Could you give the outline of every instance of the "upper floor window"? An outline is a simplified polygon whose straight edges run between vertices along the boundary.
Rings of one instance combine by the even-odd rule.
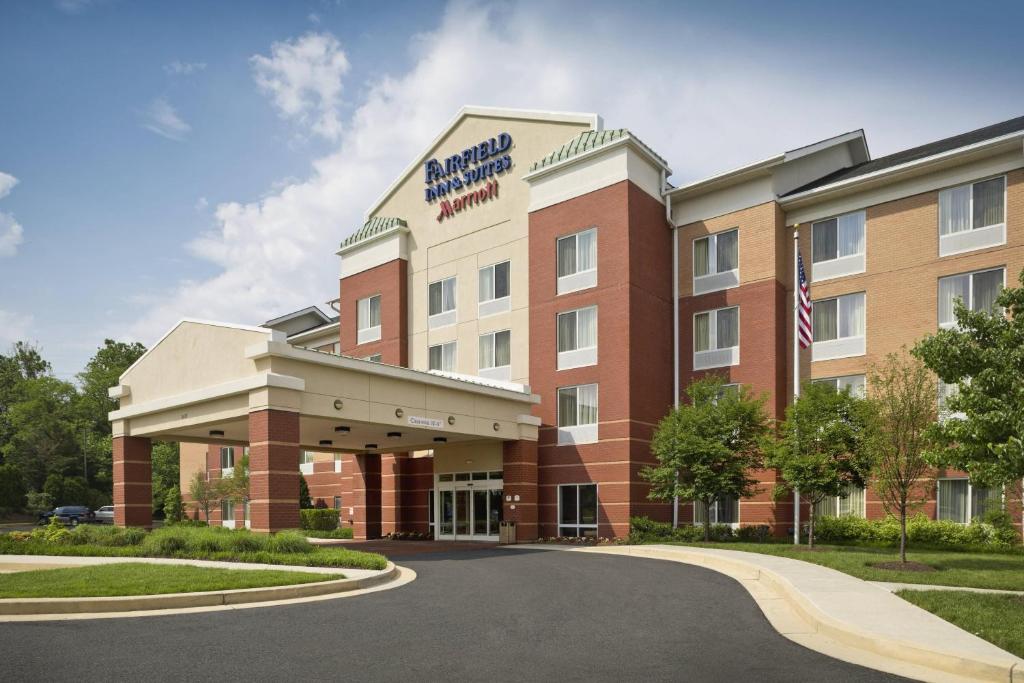
[[[429,324],[430,329],[451,325],[456,322],[456,277],[451,277],[429,284],[428,292]]]
[[[955,312],[955,301],[959,298],[967,308],[973,311],[991,311],[995,309],[995,301],[1004,285],[1005,268],[999,268],[990,270],[961,274],[940,278],[938,282],[938,321],[941,328],[947,329],[956,327]]]
[[[817,361],[865,354],[866,315],[865,310],[866,295],[862,292],[812,302],[812,331],[813,335],[812,360]]]
[[[557,368],[560,370],[597,364],[597,306],[592,306],[557,314]]]
[[[597,282],[597,228],[593,228],[557,239],[557,293],[560,294],[596,286]]]
[[[837,391],[848,391],[852,395],[862,397],[866,396],[866,386],[865,375],[861,374],[851,375],[818,379],[812,380],[812,383],[830,386]]]
[[[937,483],[937,519],[942,520],[949,520],[963,524],[982,517],[988,510],[1001,504],[1002,493],[998,488],[985,488],[972,485],[966,477],[958,479],[940,479]]]
[[[232,475],[235,463],[235,447],[220,447],[220,462],[221,476],[226,477]]]
[[[314,465],[315,457],[313,452],[306,450],[300,450],[300,471],[304,474],[311,474],[314,470]]]
[[[381,336],[381,295],[375,295],[357,301],[357,344],[380,340]]]
[[[937,383],[938,403],[938,413],[939,421],[943,422],[950,419],[963,419],[967,416],[962,412],[954,412],[949,406],[949,400],[959,395],[959,385],[956,383],[948,384],[939,379]]]
[[[479,375],[493,379],[507,380],[511,379],[510,362],[511,349],[510,342],[510,330],[505,330],[483,334],[479,338]]]
[[[812,226],[812,280],[817,281],[864,272],[865,268],[865,211],[854,212],[816,222]]]
[[[694,348],[693,370],[699,370],[736,365],[739,363],[739,306],[698,313],[693,317]]]
[[[597,441],[598,400],[598,384],[593,384],[559,388],[557,397],[558,444],[592,443]]]
[[[510,261],[505,261],[479,269],[479,300],[478,305],[480,318],[510,310]]]
[[[939,191],[938,199],[939,229],[939,255],[944,256],[1004,244],[1006,240],[1005,209],[1006,197],[1006,176],[1002,176]]]
[[[738,255],[738,228],[694,240],[693,247],[694,278],[693,287],[695,295],[739,286]]]
[[[428,350],[428,366],[430,370],[435,370],[447,372],[454,372],[456,367],[457,349],[456,341],[430,346]]]

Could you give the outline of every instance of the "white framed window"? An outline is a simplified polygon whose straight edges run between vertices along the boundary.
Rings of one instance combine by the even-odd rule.
[[[995,300],[1005,285],[1005,269],[1004,267],[938,278],[938,326],[943,329],[956,328],[955,311],[955,300],[960,299],[971,311],[991,311],[995,309]]]
[[[342,496],[336,494],[333,498],[333,509],[341,511],[342,506]]]
[[[558,536],[570,537],[596,537],[598,526],[598,495],[597,484],[564,484],[559,486]]]
[[[950,419],[966,419],[966,414],[958,411],[954,412],[948,406],[949,399],[953,398],[959,394],[959,385],[956,383],[948,384],[939,379],[937,382],[938,404],[938,416],[940,423]]]
[[[865,354],[866,318],[866,294],[862,292],[812,302],[812,331],[813,335],[812,354],[813,361],[856,356]]]
[[[866,517],[866,491],[864,487],[848,484],[845,491],[845,496],[828,497],[816,504],[814,512],[816,517]]]
[[[481,318],[510,310],[510,261],[505,261],[484,267],[479,270],[479,287],[478,314]]]
[[[716,501],[709,507],[710,519],[710,524],[728,524],[734,526],[738,526],[740,521],[739,502],[738,498],[731,496],[726,496]],[[702,525],[705,523],[705,512],[703,503],[699,501],[693,501],[694,519],[694,525]]]
[[[811,383],[831,386],[837,391],[843,391],[848,390],[851,395],[861,397],[866,396],[866,377],[862,374],[850,375],[827,378],[815,379]]]
[[[247,498],[243,503],[243,516],[244,526],[247,530],[251,528],[251,515],[250,502]]]
[[[987,511],[1002,504],[1002,491],[997,488],[987,488],[975,486],[966,478],[949,478],[937,480],[937,519],[954,521],[962,524],[966,524],[973,520],[981,518]]]
[[[456,289],[457,281],[454,276],[428,284],[428,310],[429,315],[428,324],[430,329],[438,328],[455,324],[457,320],[456,305]]]
[[[739,364],[739,306],[733,306],[694,314],[693,319],[694,350],[693,359],[693,370],[700,370],[718,367],[726,367]]]
[[[738,249],[738,228],[729,230],[693,240],[693,294],[697,295],[739,286]]]
[[[591,306],[557,314],[556,324],[557,330],[557,369],[561,370],[597,364],[597,306]]]
[[[455,372],[457,356],[457,343],[453,341],[445,343],[431,346],[428,349],[428,369],[437,371],[448,372]]]
[[[598,384],[587,384],[560,388],[557,393],[558,444],[579,444],[596,442],[598,437]]]
[[[381,295],[374,295],[357,301],[357,344],[363,344],[381,339]]]
[[[866,266],[865,211],[856,211],[813,223],[811,232],[812,246],[812,281],[820,281],[865,272]]]
[[[221,512],[222,526],[230,528],[235,528],[235,515],[234,504],[228,500],[221,500]]]
[[[377,363],[382,363],[382,354],[378,353],[377,354],[373,354],[364,358],[364,360]]]
[[[342,453],[334,453],[333,457],[334,471],[336,473],[342,473]]]
[[[557,295],[597,286],[597,228],[592,228],[557,239],[556,247],[557,269]]]
[[[1006,176],[999,176],[939,191],[938,200],[939,232],[939,256],[945,256],[1005,244],[1006,238],[1005,210],[1006,204]]]
[[[314,470],[314,456],[313,452],[306,450],[300,450],[300,471],[304,474],[311,474]]]
[[[510,330],[503,330],[484,334],[479,336],[479,376],[495,379],[508,381],[511,377],[510,363],[511,349]]]
[[[222,478],[232,476],[235,463],[235,448],[230,446],[225,447],[220,447],[220,462],[221,476]]]

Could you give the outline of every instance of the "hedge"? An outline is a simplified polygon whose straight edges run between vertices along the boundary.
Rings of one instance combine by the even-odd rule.
[[[920,513],[907,520],[908,543],[947,548],[959,548],[982,547],[1003,549],[1021,545],[1020,537],[1005,514],[995,510],[983,520],[976,520],[967,525],[947,520],[932,520]],[[899,520],[891,515],[883,519],[865,519],[857,517],[823,517],[815,521],[815,537],[817,541],[836,544],[851,543],[866,543],[888,545],[898,545],[900,538]]]
[[[338,528],[339,524],[339,510],[326,508],[300,509],[301,521],[301,529],[310,530],[330,531]]]
[[[652,520],[646,517],[631,517],[630,541],[634,543],[667,542],[704,542],[704,527],[686,524],[673,529],[671,524]],[[770,536],[770,529],[767,525],[746,526],[736,529],[726,524],[711,524],[709,531],[710,540],[718,542],[736,541],[757,542],[766,542]]]

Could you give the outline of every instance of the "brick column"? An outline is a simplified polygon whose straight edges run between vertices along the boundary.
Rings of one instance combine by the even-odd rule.
[[[152,482],[151,439],[141,437],[119,436],[113,438],[113,458],[112,467],[113,483],[114,521],[117,526],[134,526],[152,528]]]
[[[250,468],[250,503],[251,527],[252,531],[267,532],[299,528],[299,413],[272,409],[249,412]]]
[[[361,540],[380,538],[382,527],[381,500],[381,454],[358,454],[354,456],[353,481],[353,519],[354,537]]]
[[[538,454],[537,441],[519,440],[503,442],[503,519],[516,522],[516,541],[521,542],[528,542],[538,539],[538,474],[537,470]]]

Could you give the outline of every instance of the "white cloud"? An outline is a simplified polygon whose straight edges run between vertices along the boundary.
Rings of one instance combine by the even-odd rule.
[[[196,211],[204,211],[208,207],[209,203],[206,197],[201,196],[195,201],[194,207]]]
[[[315,13],[311,13],[307,15],[307,20],[314,24],[320,24],[321,20],[319,15]]]
[[[176,60],[163,66],[164,71],[169,75],[190,75],[196,72],[202,71],[207,68],[207,64],[203,62],[183,62]]]
[[[14,219],[13,215],[0,211],[0,258],[7,257],[12,257],[17,253],[17,248],[23,241],[23,227]],[[0,171],[0,198],[7,196],[19,181],[12,175]]]
[[[0,198],[7,196],[16,184],[19,182],[17,178],[12,175],[2,172],[0,172]]]
[[[6,352],[7,348],[17,341],[27,340],[32,329],[34,320],[33,316],[0,309],[0,353]]]
[[[163,97],[158,97],[151,102],[149,106],[143,113],[144,119],[142,125],[145,129],[172,140],[181,141],[191,130],[191,126],[182,120],[172,105]]]
[[[57,0],[55,4],[57,8],[66,13],[71,14],[80,14],[96,4],[94,0]]]
[[[310,32],[297,39],[274,43],[271,47],[271,56],[255,55],[250,59],[256,83],[263,92],[271,97],[281,116],[309,126],[314,133],[332,141],[340,137],[342,130],[340,113],[342,86],[342,78],[349,70],[350,64],[337,39],[329,33]]]

